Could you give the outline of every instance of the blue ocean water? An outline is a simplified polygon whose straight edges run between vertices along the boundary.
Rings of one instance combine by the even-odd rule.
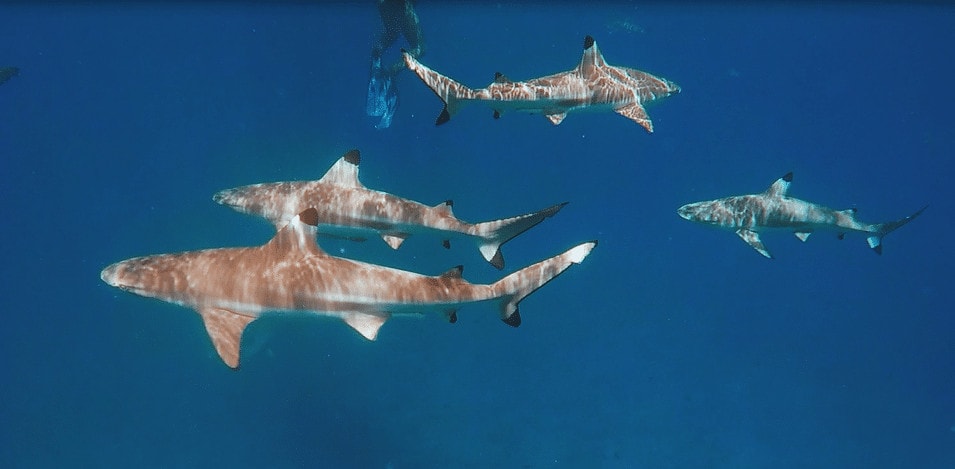
[[[654,134],[615,114],[572,114],[558,127],[539,116],[509,113],[496,121],[482,105],[467,106],[447,124],[434,127],[441,101],[410,72],[398,75],[399,102],[391,127],[379,131],[365,110],[371,44],[381,23],[372,1],[358,4],[149,3],[17,4],[0,7],[0,66],[18,66],[21,73],[0,86],[0,199],[5,207],[2,246],[3,324],[0,328],[0,466],[9,467],[887,467],[955,468],[955,320],[952,316],[953,167],[955,8],[926,4],[715,4],[614,3],[594,5],[418,2],[417,9],[427,43],[422,62],[471,86],[485,86],[498,70],[516,81],[570,69],[579,61],[583,36],[592,34],[609,63],[638,68],[678,82],[684,92],[649,106]],[[317,178],[351,147],[362,151],[361,179],[366,186],[432,204],[453,197],[456,215],[471,222],[510,216],[569,200],[562,212],[504,246],[507,273],[593,238],[601,243],[588,258],[522,302],[523,326],[504,326],[490,303],[461,309],[453,326],[439,317],[395,318],[369,343],[337,319],[267,316],[251,324],[243,340],[242,368],[235,372],[219,362],[197,313],[113,289],[98,279],[101,268],[115,261],[145,254],[265,243],[274,232],[268,223],[215,204],[210,197],[220,189],[258,182]],[[883,256],[871,254],[862,236],[815,235],[805,244],[784,233],[763,235],[776,259],[764,259],[733,235],[683,221],[675,212],[684,203],[762,190],[787,171],[795,172],[790,194],[837,208],[859,207],[862,219],[888,222],[930,204],[923,216],[886,237]],[[322,242],[328,252],[431,275],[463,263],[468,281],[488,283],[501,277],[464,239],[445,251],[437,238],[419,237],[394,252],[382,243]]]

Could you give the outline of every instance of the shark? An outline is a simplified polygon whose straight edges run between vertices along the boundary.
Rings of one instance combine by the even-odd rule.
[[[331,256],[319,247],[316,240],[319,212],[310,207],[297,215],[266,244],[254,247],[222,248],[132,258],[104,267],[100,278],[109,285],[128,292],[194,309],[198,312],[219,356],[225,364],[234,369],[239,367],[241,337],[248,324],[266,312],[316,314],[339,318],[368,340],[375,340],[382,325],[392,316],[437,313],[456,323],[458,308],[471,303],[497,300],[502,321],[515,328],[522,323],[518,305],[522,300],[573,265],[581,263],[596,245],[596,240],[580,244],[563,253],[516,271],[491,284],[472,284],[462,278],[463,267],[457,266],[440,275],[432,276]]]
[[[847,232],[859,232],[866,236],[869,247],[876,253],[881,255],[883,237],[919,216],[927,206],[904,218],[894,221],[882,223],[865,223],[856,217],[857,209],[836,210],[817,204],[788,196],[789,188],[794,175],[790,172],[776,180],[764,193],[734,196],[682,205],[676,212],[684,219],[735,231],[740,238],[766,258],[773,258],[761,240],[760,233],[770,229],[791,230],[799,240],[805,242],[813,232],[820,230],[835,230],[838,234],[842,240]]]
[[[522,82],[514,82],[498,71],[493,82],[484,89],[472,89],[423,65],[412,55],[403,51],[404,63],[443,101],[444,107],[436,121],[437,126],[449,121],[465,103],[472,101],[482,101],[493,109],[495,119],[499,118],[504,111],[511,110],[545,115],[554,125],[559,125],[571,111],[613,111],[632,120],[652,134],[653,125],[644,107],[647,103],[679,93],[682,89],[673,82],[636,69],[609,65],[605,60],[594,39],[589,35],[585,37],[583,55],[577,67],[571,70]]]
[[[411,234],[430,232],[444,236],[443,245],[450,248],[449,234],[459,234],[474,238],[484,259],[498,269],[504,269],[504,259],[500,249],[501,245],[558,212],[567,202],[560,203],[536,212],[508,218],[472,224],[456,218],[452,211],[453,201],[447,200],[433,206],[398,197],[388,193],[369,189],[359,181],[360,151],[354,149],[346,152],[319,180],[265,183],[245,186],[220,191],[213,196],[213,200],[243,213],[261,216],[269,220],[279,229],[300,212],[310,207],[318,209],[321,234],[352,239],[362,240],[369,231],[376,232],[392,249],[398,249]]]

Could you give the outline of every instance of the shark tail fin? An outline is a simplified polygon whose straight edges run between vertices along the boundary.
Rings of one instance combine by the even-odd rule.
[[[401,50],[407,68],[415,73],[444,103],[444,107],[436,120],[436,125],[445,124],[462,107],[466,99],[471,99],[474,95],[474,90],[452,79],[433,70],[422,64],[407,51]]]
[[[597,241],[590,241],[576,246],[561,254],[524,268],[505,277],[492,285],[492,288],[502,294],[501,307],[500,313],[502,321],[513,327],[517,327],[522,323],[518,308],[519,303],[526,297],[566,270],[572,265],[581,263],[596,245]]]
[[[563,202],[533,213],[526,214],[504,219],[475,224],[472,229],[473,234],[480,237],[479,249],[483,257],[497,269],[504,269],[504,260],[500,250],[500,246],[520,234],[535,226],[547,218],[557,213],[568,202]]]
[[[911,215],[895,221],[875,225],[873,232],[867,239],[869,247],[878,254],[882,254],[882,238],[889,233],[906,224],[920,215],[927,207],[927,205]]]

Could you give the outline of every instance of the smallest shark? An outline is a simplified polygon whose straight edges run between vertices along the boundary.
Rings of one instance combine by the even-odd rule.
[[[814,231],[824,229],[837,231],[841,240],[849,230],[866,234],[869,247],[879,255],[882,251],[882,238],[887,234],[904,225],[921,214],[927,206],[909,216],[896,221],[871,224],[856,220],[856,209],[836,210],[820,205],[786,196],[793,177],[792,172],[775,181],[764,193],[728,197],[719,199],[688,204],[679,208],[677,212],[684,219],[735,231],[743,240],[766,258],[773,258],[759,237],[759,233],[768,229],[792,230],[801,241],[806,241]]]
[[[644,106],[650,102],[679,93],[682,88],[670,81],[633,68],[608,65],[593,38],[586,35],[582,57],[577,67],[571,70],[522,82],[511,81],[501,73],[496,73],[494,82],[482,89],[472,89],[421,64],[410,54],[403,52],[405,63],[444,103],[444,107],[435,125],[445,124],[465,103],[472,101],[484,102],[494,110],[494,118],[499,118],[504,111],[511,110],[545,115],[554,125],[560,124],[570,111],[590,110],[595,111],[611,110],[634,121],[649,132],[653,132],[653,126]]]

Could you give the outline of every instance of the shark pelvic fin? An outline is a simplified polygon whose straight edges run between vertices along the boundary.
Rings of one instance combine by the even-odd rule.
[[[199,310],[208,334],[218,354],[225,364],[234,369],[239,366],[239,352],[242,334],[247,325],[256,318],[245,316],[226,309],[207,307]]]
[[[789,187],[793,179],[793,173],[790,172],[778,179],[764,192],[764,195],[768,197],[784,197],[787,195]]]
[[[735,232],[740,236],[740,238],[756,250],[762,255],[767,258],[772,258],[772,256],[762,243],[757,232],[747,229],[740,229]]]
[[[806,232],[796,231],[794,234],[799,240],[804,242],[808,240],[808,239],[812,233],[813,232]]]
[[[567,114],[566,112],[560,112],[562,113],[545,114],[545,117],[547,117],[553,125],[558,125],[566,118]]]
[[[363,187],[358,178],[358,171],[360,159],[360,154],[357,149],[353,149],[343,155],[326,173],[320,180],[321,183],[329,184],[338,186],[359,188]]]
[[[391,233],[387,234],[383,234],[382,239],[393,249],[397,250],[407,238],[410,235],[407,233]]]
[[[343,321],[359,333],[368,340],[376,340],[377,335],[380,328],[390,317],[390,313],[385,313],[375,314],[358,312],[345,313],[342,317]]]

